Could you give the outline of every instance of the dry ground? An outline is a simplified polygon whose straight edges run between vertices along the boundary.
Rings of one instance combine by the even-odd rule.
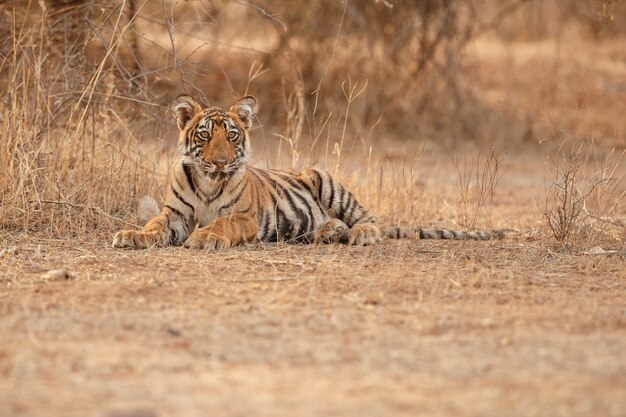
[[[522,234],[493,242],[385,241],[374,247],[279,245],[253,245],[215,254],[172,248],[137,251],[112,250],[107,242],[82,242],[3,234],[4,245],[18,249],[0,258],[0,416],[337,416],[341,415],[550,416],[621,416],[626,411],[626,304],[624,296],[626,257],[623,246],[603,246],[618,253],[597,255],[556,251],[545,241],[527,237],[538,215],[531,185],[539,181],[524,161],[514,159],[499,191],[493,221],[524,229]],[[70,280],[48,277],[46,271],[63,267],[73,274]],[[432,177],[429,182],[450,185],[454,178]]]
[[[0,416],[101,416],[137,410],[160,416],[294,416],[371,415],[528,416],[620,416],[626,411],[626,306],[624,302],[625,256],[551,255],[533,243],[513,239],[494,242],[387,241],[378,246],[364,249],[339,246],[256,245],[218,254],[197,254],[178,248],[133,252],[112,250],[103,244],[24,240],[17,255],[2,259],[0,378]],[[44,271],[62,266],[76,275],[70,280],[46,280]]]

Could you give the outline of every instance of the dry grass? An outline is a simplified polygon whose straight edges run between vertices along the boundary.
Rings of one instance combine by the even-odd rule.
[[[623,4],[615,2],[533,1],[485,2],[480,10],[468,2],[271,2],[259,2],[201,2],[95,2],[5,2],[0,5],[0,83],[6,92],[0,99],[0,396],[0,415],[113,417],[223,415],[269,415],[620,416],[626,407],[624,308],[626,217],[623,151],[626,147],[624,69]],[[114,231],[142,223],[135,205],[146,194],[161,202],[174,154],[175,127],[166,106],[182,89],[214,104],[228,105],[236,95],[256,94],[262,107],[253,134],[255,165],[297,168],[313,164],[333,171],[365,205],[389,223],[452,228],[511,229],[506,240],[489,242],[385,241],[375,247],[251,245],[216,254],[169,248],[131,252],[109,248]],[[572,167],[577,176],[564,187],[582,198],[560,206],[577,212],[565,246],[557,241],[544,220],[559,198],[550,192]],[[567,151],[571,145],[580,151],[575,161]]]
[[[590,160],[595,159],[595,145],[588,141],[577,143],[570,138],[565,138],[549,156],[549,166],[553,176],[546,185],[544,216],[549,229],[556,241],[567,247],[576,244],[575,240],[584,239],[584,244],[588,244],[598,232],[608,232],[602,223],[615,224],[616,215],[624,206],[626,199],[626,191],[621,190],[623,176],[617,175],[626,149],[617,155],[609,152],[598,167],[598,162],[592,165]]]

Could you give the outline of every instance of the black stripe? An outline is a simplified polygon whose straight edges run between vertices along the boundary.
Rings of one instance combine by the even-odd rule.
[[[312,189],[311,188],[306,182],[299,178],[294,178],[294,182],[295,180],[300,186],[300,190],[301,188],[303,192],[305,190],[309,192],[313,198],[317,198],[314,194]]]
[[[275,242],[279,239],[278,238],[276,227],[272,228],[267,230],[269,231],[271,230],[270,234],[264,237],[263,241],[270,242]]]
[[[174,181],[176,185],[177,185],[179,189],[183,190],[184,188],[182,184],[181,184],[179,180],[175,175],[174,177]]]
[[[332,177],[329,175],[328,175],[330,191],[329,199],[328,204],[328,209],[332,210],[333,209],[334,199],[334,185]]]
[[[277,211],[278,205],[277,200],[271,191],[269,191],[269,195],[271,200],[271,207],[270,205],[271,212],[264,211],[266,219],[264,235],[262,240],[273,241],[277,240],[276,230],[277,224]],[[267,236],[268,232],[270,232],[271,220],[274,219],[274,226],[271,231],[274,235]]]
[[[253,187],[253,191],[255,191],[254,199],[257,207],[257,213],[259,214],[261,213],[263,208],[262,205],[260,190],[266,186],[266,184],[259,178],[257,174],[253,172],[257,184],[256,191]]]
[[[279,178],[284,180],[288,182],[292,185],[297,188],[300,188],[300,184],[296,184],[294,174],[290,173],[291,172],[279,171],[273,171]]]
[[[269,193],[271,200],[271,211],[267,215],[267,225],[266,234],[270,231],[270,235],[265,237],[266,240],[272,242],[278,240],[277,230],[278,224],[278,201],[270,189]],[[272,224],[272,218],[274,221],[274,225],[270,228]]]
[[[310,204],[309,205],[310,201],[306,198],[306,196],[299,193],[298,191],[306,191],[297,185],[299,185],[298,183],[294,184],[294,182],[296,182],[289,178],[285,178],[289,183],[291,185],[295,188],[295,190],[291,189],[290,191],[296,196],[299,201],[303,203],[304,207],[310,212],[312,208]],[[289,188],[284,188],[285,190],[289,190]]]
[[[283,188],[282,195],[289,205],[291,209],[297,220],[300,220],[300,228],[290,237],[295,237],[300,236],[304,232],[310,231],[311,215],[311,207],[305,198],[304,198],[295,191],[288,188]],[[302,203],[304,207],[300,208],[294,201],[294,195]]]
[[[192,211],[192,213],[195,213],[194,207],[183,198],[176,190],[173,186],[171,188],[175,197],[185,205],[189,207]]]
[[[286,173],[281,173],[280,177],[284,180],[288,182],[291,186],[299,190],[303,190],[302,184],[295,180],[295,178]]]
[[[281,240],[283,239],[283,235],[281,232],[284,223],[286,223],[285,220],[285,216],[283,211],[277,206],[275,210],[275,224],[272,232],[276,234],[276,240]]]
[[[174,229],[169,229],[171,234],[169,240],[170,245],[178,246],[178,245],[182,244],[181,240],[182,240],[179,234],[178,230]]]
[[[227,203],[221,207],[218,211],[219,212],[224,209],[230,208],[230,207],[238,202],[243,194],[247,186],[247,180],[244,185],[241,188],[238,194],[232,199]]]
[[[190,187],[194,193],[199,199],[207,204],[210,203],[205,193],[199,188],[198,189],[192,170],[191,172],[192,166],[187,164],[183,164],[184,172],[188,183]]]
[[[165,206],[173,212],[180,217],[184,217],[182,213],[176,209],[171,206],[166,204]],[[169,226],[169,218],[168,220],[168,228]]]
[[[345,216],[346,219],[350,219],[353,212],[357,206],[358,204],[356,200],[352,194],[348,192],[348,194],[351,198],[346,211]],[[354,223],[350,224],[346,221],[343,221],[351,227]]]
[[[210,197],[207,196],[205,203],[208,204],[216,200],[222,193],[225,187],[226,182],[222,182],[219,187],[215,194]]]
[[[275,188],[277,196],[276,201],[274,212],[276,221],[274,231],[276,234],[277,239],[284,240],[287,236],[288,238],[290,233],[289,218],[285,213],[280,207],[279,200],[285,202],[289,203],[289,201],[282,197],[284,192],[285,192],[285,188],[274,179]],[[293,203],[291,201],[290,208],[294,211]]]
[[[323,179],[320,173],[316,170],[312,171],[315,173],[317,180],[318,178],[317,197],[318,201],[320,201],[321,203],[322,197],[322,193]]]
[[[305,220],[303,223],[303,228],[300,232],[307,233],[312,232],[315,227],[315,223],[313,213],[313,209],[310,200],[305,198],[296,192],[294,191],[293,193],[300,201],[304,207],[300,212],[300,213],[304,214]]]
[[[253,174],[261,186],[262,184],[263,188],[268,186],[268,182],[266,174],[261,170],[253,169],[248,170]]]
[[[306,188],[302,188],[297,185],[301,185],[294,180],[289,180],[289,183],[296,188],[291,190],[292,192],[302,204],[305,208],[307,212],[312,213],[312,201],[308,197],[312,197],[312,194],[306,194],[306,193],[307,189],[310,193],[310,189]],[[303,191],[305,194],[301,194]]]
[[[268,230],[263,230],[262,240],[270,240],[278,232],[276,238],[286,239],[298,237],[305,232],[309,232],[311,227],[311,217],[312,208],[309,199],[299,193],[306,190],[310,190],[307,185],[299,182],[287,173],[279,171],[255,170],[259,175],[259,180],[268,185],[270,189],[269,195],[273,203],[274,216],[276,220],[273,235],[268,235]],[[293,223],[290,218],[277,204],[277,197],[287,205],[295,218],[300,224],[298,230],[292,230]],[[278,181],[284,181],[288,184],[284,184]],[[297,199],[301,206],[295,203]],[[272,191],[277,192],[275,197]]]
[[[347,198],[346,200],[346,191],[344,187],[340,184],[339,185],[340,192],[339,209],[338,218],[342,220],[344,219],[344,214],[346,209],[345,204],[348,200]]]
[[[291,233],[291,226],[288,218],[284,212],[277,206],[277,216],[278,226],[277,224],[278,237],[282,240],[286,240],[290,237]]]
[[[295,203],[289,191],[285,190],[285,193],[287,197],[291,206],[293,206],[293,211],[296,219],[300,221],[300,225],[298,229],[292,237],[298,237],[304,232],[310,231],[310,208],[304,199],[302,199],[305,205],[305,210],[300,210]]]
[[[249,213],[252,208],[253,204],[252,201],[249,206],[245,209],[243,210],[239,210],[234,213],[238,214],[245,214]]]
[[[283,201],[286,201],[289,207],[294,214],[298,211],[297,207],[292,198],[287,188],[281,185],[280,186],[281,188],[279,192],[278,190],[279,198],[280,196]]]
[[[258,215],[264,216],[260,219],[259,223],[263,225],[259,232],[259,239],[262,241],[268,241],[268,235],[271,218],[273,218],[275,214],[274,212],[276,205],[276,200],[273,194],[271,189],[268,189],[267,192],[271,201],[271,214],[268,214],[267,210],[263,206],[260,196],[260,194],[257,194],[257,199]],[[260,172],[255,169],[250,171],[255,175],[260,187],[268,187],[266,180],[260,176]]]
[[[276,177],[275,179],[268,170],[259,170],[257,171],[263,178],[267,180],[272,187],[275,187],[277,183]]]
[[[183,164],[183,170],[187,179],[187,181],[190,187],[195,194],[196,192],[196,185],[189,165],[185,164]]]
[[[260,224],[258,235],[259,240],[264,241],[266,237],[268,229],[269,223],[269,217],[265,211],[264,210],[259,212],[259,216],[261,216],[259,224]]]

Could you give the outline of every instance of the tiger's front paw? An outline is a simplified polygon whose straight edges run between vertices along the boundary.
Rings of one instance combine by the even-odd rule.
[[[226,249],[233,246],[231,240],[225,236],[216,233],[198,230],[191,234],[184,244],[185,248],[198,249],[204,249],[212,251]]]
[[[348,232],[348,244],[353,245],[359,246],[363,246],[372,245],[378,242],[381,238],[381,233],[379,228],[375,224],[369,223],[355,224]]]
[[[115,235],[113,240],[112,247],[117,248],[143,249],[157,245],[159,243],[160,237],[156,232],[148,232],[129,230],[122,230]]]

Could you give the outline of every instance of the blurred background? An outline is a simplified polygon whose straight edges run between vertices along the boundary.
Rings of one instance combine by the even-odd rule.
[[[167,168],[175,155],[176,129],[168,105],[183,91],[206,103],[226,107],[242,95],[255,95],[261,107],[254,131],[255,164],[263,166],[371,166],[373,160],[393,162],[402,159],[407,149],[429,149],[429,158],[448,158],[449,149],[488,144],[509,153],[534,155],[545,141],[583,140],[612,153],[626,149],[626,3],[615,0],[364,0],[360,1],[196,0],[183,1],[7,0],[0,4],[0,136],[0,199],[0,224],[8,230],[45,231],[54,235],[83,235],[97,229],[104,233],[137,223],[135,209],[138,197],[147,193],[161,202]]]

